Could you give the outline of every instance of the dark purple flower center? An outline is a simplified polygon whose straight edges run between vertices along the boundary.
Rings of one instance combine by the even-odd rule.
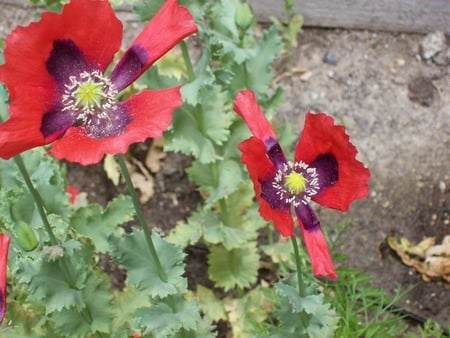
[[[261,195],[269,204],[274,209],[287,209],[292,205],[296,207],[308,205],[313,196],[320,194],[324,189],[335,184],[338,178],[338,164],[336,158],[330,153],[319,155],[313,162],[308,164],[302,161],[296,162],[291,162],[286,160],[281,150],[277,150],[279,147],[272,146],[269,150],[268,155],[272,160],[277,170],[275,174],[267,180],[261,182]]]
[[[320,189],[318,175],[316,169],[301,161],[299,162],[285,162],[282,168],[277,170],[276,174],[268,184],[263,184],[262,195],[271,204],[269,200],[273,201],[277,199],[280,200],[274,204],[279,206],[284,204],[285,206],[292,205],[295,207],[299,206],[301,203],[305,205],[311,201],[311,197],[317,194]],[[266,190],[263,186],[267,186]]]
[[[44,115],[42,120],[41,131],[45,137],[57,137],[65,133],[67,129],[73,126],[81,126],[89,136],[97,139],[107,137],[120,135],[130,122],[125,105],[118,103],[116,99],[118,91],[110,79],[104,76],[101,70],[91,65],[86,61],[82,52],[72,40],[59,40],[54,42],[53,48],[46,63],[47,70],[57,83],[57,91],[59,98],[55,100],[53,108]]]

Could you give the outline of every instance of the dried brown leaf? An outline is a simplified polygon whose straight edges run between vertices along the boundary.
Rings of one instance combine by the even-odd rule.
[[[435,237],[426,238],[418,244],[416,245],[405,238],[398,240],[392,237],[388,237],[387,240],[388,245],[395,251],[402,261],[403,263],[416,269],[425,281],[429,281],[435,279],[442,279],[450,283],[450,234],[443,239],[442,244],[435,245]]]
[[[161,160],[165,158],[166,154],[163,150],[164,140],[163,138],[159,138],[154,140],[146,156],[145,163],[147,167],[151,172],[156,173],[160,171],[162,166],[161,161]]]

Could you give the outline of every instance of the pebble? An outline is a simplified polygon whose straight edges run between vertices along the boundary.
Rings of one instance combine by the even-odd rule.
[[[399,59],[396,59],[396,62],[397,66],[401,67],[405,65],[406,63],[407,62],[403,59],[401,58],[397,58]]]
[[[324,54],[323,58],[323,62],[332,65],[337,65],[339,60],[338,59],[336,55],[329,51],[328,51]]]
[[[450,48],[448,48],[444,51],[442,51],[438,53],[432,58],[434,62],[438,65],[443,66],[449,65],[450,63]]]
[[[417,76],[411,80],[408,84],[408,96],[411,100],[419,103],[425,106],[429,106],[432,104],[434,97],[434,92],[435,90],[432,82],[430,78],[423,76]]]
[[[439,184],[439,189],[441,193],[444,193],[446,190],[446,183],[444,181],[440,181]]]
[[[419,46],[419,49],[421,57],[426,60],[430,59],[446,49],[446,38],[443,32],[438,31],[429,34],[422,40]]]

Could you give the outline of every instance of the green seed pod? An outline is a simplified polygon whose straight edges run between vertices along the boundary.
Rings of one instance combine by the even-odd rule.
[[[253,19],[253,15],[252,11],[250,7],[247,3],[241,3],[237,6],[235,16],[235,22],[238,28],[244,30],[248,29],[252,23]]]
[[[22,249],[26,251],[30,251],[34,250],[37,246],[38,245],[38,241],[32,228],[26,223],[22,221],[18,221],[15,225],[15,233],[18,243]]]

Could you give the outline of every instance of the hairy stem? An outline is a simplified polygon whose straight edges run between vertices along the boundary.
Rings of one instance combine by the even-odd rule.
[[[296,266],[297,276],[298,286],[299,296],[302,297],[305,295],[305,286],[304,281],[302,275],[301,264],[298,246],[295,236],[291,236],[291,242],[293,246]]]
[[[46,231],[50,238],[51,245],[57,245],[58,241],[52,229],[48,220],[45,208],[44,202],[38,191],[34,187],[28,172],[21,156],[19,154],[13,158],[25,182],[25,183],[33,198],[38,211],[44,225]]]
[[[193,69],[192,63],[189,55],[187,46],[185,42],[186,41],[181,41],[180,44],[180,46],[182,54],[183,59],[185,63],[188,75],[189,82],[191,82],[195,80],[195,75]]]
[[[32,196],[42,221],[45,229],[50,239],[51,245],[55,246],[60,244],[58,240],[54,234],[47,216],[45,204],[40,194],[33,184],[27,169],[21,156],[19,154],[13,158],[24,180],[26,185]],[[71,275],[67,260],[64,255],[61,260],[58,260],[59,266],[63,273],[66,280],[71,288],[75,289],[75,284]],[[82,309],[80,313],[86,321],[90,324],[92,323],[92,319],[91,315],[87,309]]]
[[[115,155],[115,158],[120,167],[126,183],[128,191],[132,199],[133,204],[135,209],[138,220],[144,232],[148,247],[152,258],[155,263],[158,275],[162,281],[167,282],[168,280],[167,276],[161,264],[155,247],[151,236],[151,232],[146,221],[132,181],[123,156],[119,154],[120,155]]]

